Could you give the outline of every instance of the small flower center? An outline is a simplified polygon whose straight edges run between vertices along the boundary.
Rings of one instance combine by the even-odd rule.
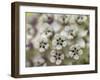
[[[61,58],[61,53],[56,52],[55,56],[54,56],[56,60],[60,60]]]
[[[77,48],[73,48],[75,49],[71,50],[74,54],[72,55],[74,55],[78,54],[79,50]]]
[[[42,41],[41,43],[40,41],[40,48],[45,48],[45,45],[47,45],[47,43]]]
[[[58,40],[57,38],[57,45],[61,45],[62,46],[64,41],[64,39],[63,41],[60,37]]]

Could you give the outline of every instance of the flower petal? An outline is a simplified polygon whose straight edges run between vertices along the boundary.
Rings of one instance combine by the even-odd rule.
[[[49,44],[48,44],[46,45],[45,46],[46,51],[47,50],[49,46]]]
[[[50,62],[53,63],[57,62],[56,61],[55,57],[51,56],[50,58]]]
[[[80,49],[78,52],[79,55],[82,55],[83,53],[84,52]]]
[[[79,39],[78,41],[77,39],[77,43],[81,48],[85,48],[85,41],[83,39]]]
[[[72,58],[74,53],[70,51],[69,50],[68,56]]]
[[[75,37],[69,34],[66,35],[68,35],[67,38],[68,39],[73,39]]]
[[[52,41],[52,45],[55,46],[57,45],[57,41],[55,39]]]
[[[62,46],[61,45],[57,45],[56,48],[58,50],[62,49]]]
[[[60,34],[65,37],[67,37],[67,33],[64,31],[63,30]]]
[[[66,32],[70,30],[70,26],[65,26],[64,31]]]
[[[60,35],[59,34],[55,34],[54,38],[57,39],[59,39]]]
[[[62,25],[55,21],[53,22],[51,27],[53,28],[54,32],[56,32],[56,33],[61,30],[62,26]]]
[[[88,31],[89,30],[84,30],[80,29],[78,35],[78,37],[85,37],[87,35]]]
[[[56,63],[56,65],[60,65],[62,61],[63,60],[57,60]]]
[[[46,61],[41,57],[40,56],[39,61],[40,63],[44,63]]]
[[[53,49],[50,54],[50,55],[54,56],[56,53],[55,49],[54,51]]]
[[[76,60],[79,60],[79,55],[75,55],[72,57]]]
[[[44,48],[40,48],[39,50],[40,52],[44,52],[46,50]]]
[[[63,43],[63,47],[66,47],[67,43],[65,40]]]
[[[63,54],[60,56],[62,60],[64,59],[64,55]]]

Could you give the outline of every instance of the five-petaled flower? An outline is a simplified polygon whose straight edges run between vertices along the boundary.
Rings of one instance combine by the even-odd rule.
[[[52,44],[55,49],[60,50],[65,47],[67,46],[67,44],[66,37],[60,34],[56,34],[54,37],[53,42],[52,40]]]
[[[83,54],[83,50],[77,45],[72,45],[69,49],[68,55],[67,53],[66,56],[75,60],[79,60],[80,56]]]
[[[61,52],[63,51],[53,50],[50,52],[50,54],[49,58],[51,63],[53,63],[57,65],[60,65],[64,59],[64,54]]]
[[[42,37],[39,42],[39,51],[41,52],[45,52],[49,47],[48,39],[46,37]]]

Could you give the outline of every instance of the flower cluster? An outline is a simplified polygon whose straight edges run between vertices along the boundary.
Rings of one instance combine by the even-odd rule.
[[[25,13],[27,14],[26,17],[27,21],[26,19],[26,65],[27,67],[34,66],[46,66],[65,65],[69,65],[69,63],[73,65],[76,64],[88,64],[89,62],[89,16],[85,15],[73,14],[74,15],[66,14],[53,14],[35,13]]]

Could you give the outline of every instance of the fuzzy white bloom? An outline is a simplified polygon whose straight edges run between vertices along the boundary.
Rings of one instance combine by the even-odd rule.
[[[30,50],[28,49],[32,48],[32,46],[31,42],[34,35],[34,30],[30,24],[27,24],[26,27],[26,50]]]
[[[66,56],[71,58],[75,60],[79,60],[80,57],[83,53],[82,49],[77,45],[72,45],[69,49],[68,55],[67,53]]]
[[[59,22],[55,21],[51,24],[51,26],[53,29],[55,33],[61,32],[60,31],[62,28],[63,27]]]
[[[46,66],[48,64],[44,61],[46,60],[39,54],[35,55],[32,59],[32,63],[35,65],[33,66]]]
[[[33,29],[32,25],[28,24],[26,24],[26,33],[33,36],[35,34],[34,27]]]
[[[85,39],[80,38],[79,40],[78,38],[76,42],[77,44],[80,48],[85,48],[86,44],[84,40]]]
[[[52,39],[52,44],[55,49],[60,50],[65,47],[67,46],[67,44],[66,37],[62,35],[58,34],[57,33],[54,37],[53,41]]]
[[[49,47],[48,39],[45,37],[41,37],[39,43],[39,51],[41,52],[45,52]]]
[[[76,21],[77,15],[70,15],[69,24],[72,24],[70,25],[76,24]]]
[[[52,14],[42,14],[41,18],[40,16],[39,22],[51,24],[52,23],[54,19],[54,15]]]
[[[65,26],[64,32],[63,30],[61,33],[62,35],[66,36],[67,39],[74,39],[76,36],[78,31],[78,27],[76,26],[72,26],[74,25],[70,26]]]
[[[88,32],[88,30],[86,30],[79,28],[78,33],[79,34],[77,34],[79,38],[81,38],[87,36]]]
[[[62,51],[52,50],[50,53],[50,54],[49,58],[51,63],[55,63],[56,65],[60,65],[64,59],[64,53],[63,55]]]
[[[70,39],[74,39],[75,37],[79,38],[83,38],[83,37],[87,36],[88,30],[86,30],[82,29],[75,25],[71,25],[69,26],[65,26],[64,30],[60,33],[65,36],[66,36],[66,38],[70,40]]]
[[[81,24],[87,21],[87,19],[88,19],[86,15],[79,15],[78,17],[77,15],[76,22],[79,24]]]
[[[46,23],[42,26],[44,26],[44,31],[43,29],[42,35],[44,35],[48,37],[48,38],[52,36],[54,32],[53,29],[49,24]]]
[[[57,23],[63,24],[67,24],[70,18],[70,15],[65,15],[59,14],[57,15],[56,13],[55,18],[55,20],[59,22]]]

